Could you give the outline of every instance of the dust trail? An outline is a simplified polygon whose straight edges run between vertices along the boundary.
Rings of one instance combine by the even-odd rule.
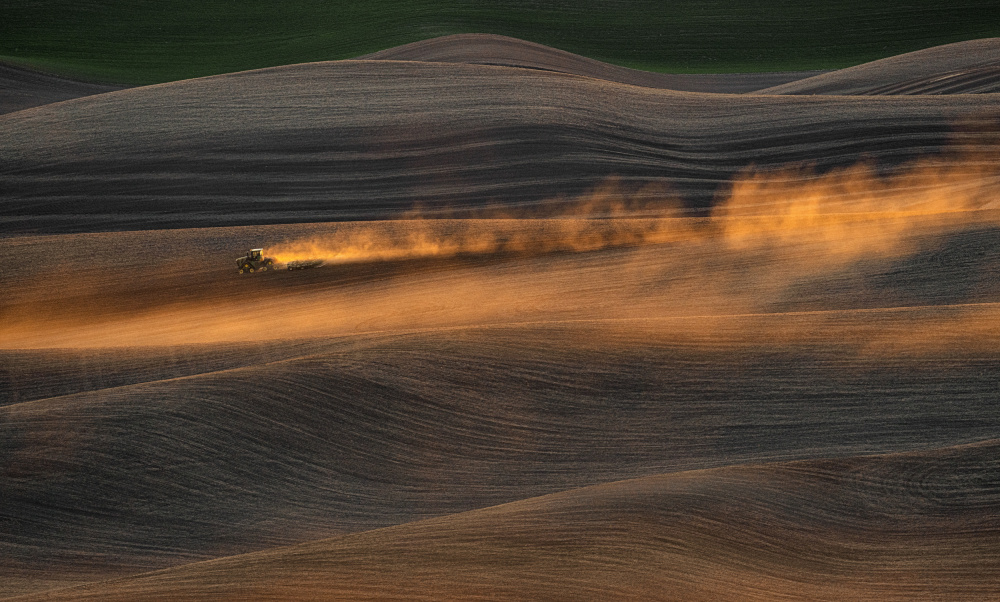
[[[477,215],[478,219],[448,220],[424,219],[419,211],[412,213],[409,219],[375,223],[362,227],[347,225],[332,235],[291,240],[267,249],[267,254],[282,264],[310,261],[326,264],[500,254],[538,255],[556,252],[583,252],[611,248],[675,242],[696,236],[687,221],[671,219],[681,215],[681,201],[661,187],[647,187],[632,193],[624,191],[617,179],[611,178],[572,203],[543,204],[543,209],[528,209],[518,212],[501,209],[486,209]]]
[[[865,162],[819,175],[806,166],[795,166],[767,173],[747,172],[736,178],[727,197],[712,214],[730,247],[740,249],[787,246],[807,240],[818,241],[823,247],[825,260],[831,263],[845,263],[864,257],[892,257],[912,252],[914,240],[909,236],[917,227],[925,227],[929,216],[933,216],[935,233],[941,234],[995,221],[994,216],[977,210],[999,207],[996,196],[1000,178],[994,164],[970,155],[965,157],[947,157],[916,160],[890,177],[879,177],[873,165]]]
[[[0,327],[0,344],[9,347],[168,345],[491,326],[519,323],[606,324],[601,334],[634,331],[636,336],[701,345],[849,345],[864,353],[908,353],[916,349],[989,350],[998,340],[997,304],[945,311],[851,312],[885,303],[866,289],[865,274],[942,244],[946,238],[965,231],[982,232],[975,244],[991,244],[1000,225],[997,203],[1000,181],[992,158],[951,156],[917,161],[884,178],[866,163],[821,174],[805,166],[740,175],[708,218],[678,218],[677,201],[664,192],[628,195],[613,181],[545,219],[414,220],[340,224],[332,234],[295,239],[267,250],[282,261],[320,258],[331,264],[465,256],[475,259],[430,272],[399,270],[394,275],[298,288],[290,273],[287,286],[255,289],[254,295],[195,295],[147,310],[93,316],[84,321],[53,315],[35,320],[13,316]],[[942,269],[921,279],[911,296],[925,306],[949,299],[954,276]],[[482,258],[505,252],[520,254],[515,261],[487,261]],[[1000,301],[1000,290],[979,301]],[[974,256],[962,260],[980,271]],[[783,318],[759,318],[779,311]]]
[[[481,220],[422,220],[418,212],[401,227],[393,227],[392,222],[344,228],[332,235],[292,240],[267,249],[281,263],[314,259],[328,264],[504,253],[539,254],[563,251],[576,252],[722,238],[730,248],[753,252],[811,241],[822,243],[821,269],[867,257],[893,257],[913,251],[911,234],[919,218],[935,215],[938,234],[993,220],[976,211],[1000,206],[996,194],[1000,181],[993,161],[983,161],[981,156],[967,155],[918,160],[887,177],[880,177],[873,165],[864,162],[820,175],[804,164],[766,172],[748,170],[736,177],[706,222],[680,219],[682,203],[666,189],[647,187],[631,194],[614,177],[574,202],[552,205],[540,217],[537,212],[484,211],[488,226]]]

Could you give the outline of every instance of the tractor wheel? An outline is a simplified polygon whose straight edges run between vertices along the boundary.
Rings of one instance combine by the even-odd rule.
[[[240,269],[239,267],[238,273],[242,275],[244,273],[244,269],[241,267]]]
[[[268,268],[267,265],[264,265],[259,268],[259,271],[263,272],[267,271]]]

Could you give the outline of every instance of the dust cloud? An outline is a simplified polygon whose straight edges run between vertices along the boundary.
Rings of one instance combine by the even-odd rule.
[[[254,319],[240,319],[247,301],[238,295],[194,298],[138,312],[93,317],[84,323],[53,316],[41,321],[13,319],[0,328],[4,347],[78,347],[187,344],[532,324],[570,324],[609,340],[628,336],[704,345],[849,345],[863,353],[902,353],[943,348],[973,350],[997,343],[999,305],[874,311],[863,290],[838,290],[852,273],[935,247],[954,233],[1000,227],[1000,211],[994,211],[1000,180],[988,161],[942,156],[915,161],[885,177],[867,163],[821,173],[802,165],[766,172],[749,170],[737,177],[707,218],[680,217],[680,203],[665,190],[624,191],[618,181],[609,181],[585,197],[541,218],[498,214],[480,219],[450,220],[419,219],[341,224],[330,234],[292,239],[265,250],[281,262],[321,260],[327,265],[314,271],[336,273],[337,265],[380,264],[465,257],[471,260],[429,271],[399,269],[390,277],[373,277],[304,288],[290,286],[261,290],[253,302]],[[927,286],[948,288],[948,273],[932,276]],[[854,303],[846,309],[825,300],[835,294]],[[803,291],[812,291],[813,300],[803,312]]]
[[[359,226],[346,225],[334,234],[288,241],[266,250],[281,263],[312,260],[329,264],[504,253],[541,254],[564,251],[578,252],[669,243],[723,240],[729,249],[751,252],[786,247],[806,242],[821,245],[814,257],[821,269],[867,257],[895,257],[914,251],[913,230],[924,227],[924,234],[943,234],[997,219],[978,210],[1000,207],[996,199],[1000,176],[993,172],[993,164],[958,156],[918,160],[887,177],[880,177],[872,164],[864,163],[819,174],[809,166],[799,165],[763,172],[750,169],[738,175],[707,220],[683,219],[682,202],[663,188],[647,187],[629,194],[614,177],[573,203],[558,205],[539,216],[539,210],[527,210],[525,216],[501,210],[483,213],[486,219],[452,220],[422,219],[418,212],[394,227],[391,221]]]
[[[924,234],[944,234],[971,226],[996,221],[995,215],[977,211],[1000,206],[995,203],[999,178],[990,164],[967,158],[943,158],[917,160],[890,177],[880,177],[872,164],[864,162],[819,175],[804,165],[763,173],[748,171],[735,180],[727,197],[712,214],[730,248],[753,250],[763,247],[782,247],[808,240],[821,244],[823,260],[833,264],[850,262],[865,257],[893,257],[913,252],[915,240],[911,235],[920,227]]]
[[[472,219],[425,219],[418,210],[400,220],[362,224],[345,224],[334,234],[296,239],[267,249],[267,254],[282,264],[297,262],[321,262],[327,265],[345,263],[502,254],[533,255],[561,252],[585,252],[612,248],[676,242],[696,236],[687,221],[674,219],[682,213],[682,202],[661,187],[647,186],[633,193],[626,192],[618,179],[611,178],[580,198],[570,203],[543,203],[540,207],[516,211],[500,208],[486,209],[475,214]]]

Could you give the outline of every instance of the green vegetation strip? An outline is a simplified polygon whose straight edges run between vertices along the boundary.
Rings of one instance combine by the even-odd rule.
[[[497,33],[533,41],[621,65],[667,72],[733,72],[837,68],[954,41],[1000,36],[1000,3],[977,0],[910,0],[904,3],[884,0],[756,0],[736,3],[731,0],[455,0],[385,0],[372,2],[332,0],[5,0],[0,15],[0,60],[85,79],[120,83],[145,84],[299,62],[348,58],[414,41],[455,33]]]

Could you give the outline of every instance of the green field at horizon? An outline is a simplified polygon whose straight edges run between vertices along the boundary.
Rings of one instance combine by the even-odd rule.
[[[915,0],[905,3],[840,0],[820,4],[798,0],[763,0],[737,4],[720,0],[637,1],[479,0],[390,0],[369,3],[311,0],[287,0],[283,2],[214,0],[109,0],[103,3],[62,0],[11,0],[5,4],[0,25],[0,60],[77,78],[114,83],[147,84],[284,64],[349,58],[410,42],[456,33],[492,33],[516,37],[625,66],[664,72],[742,72],[840,68],[892,55],[961,40],[1000,36],[1000,6],[967,0],[944,4],[931,0]]]

